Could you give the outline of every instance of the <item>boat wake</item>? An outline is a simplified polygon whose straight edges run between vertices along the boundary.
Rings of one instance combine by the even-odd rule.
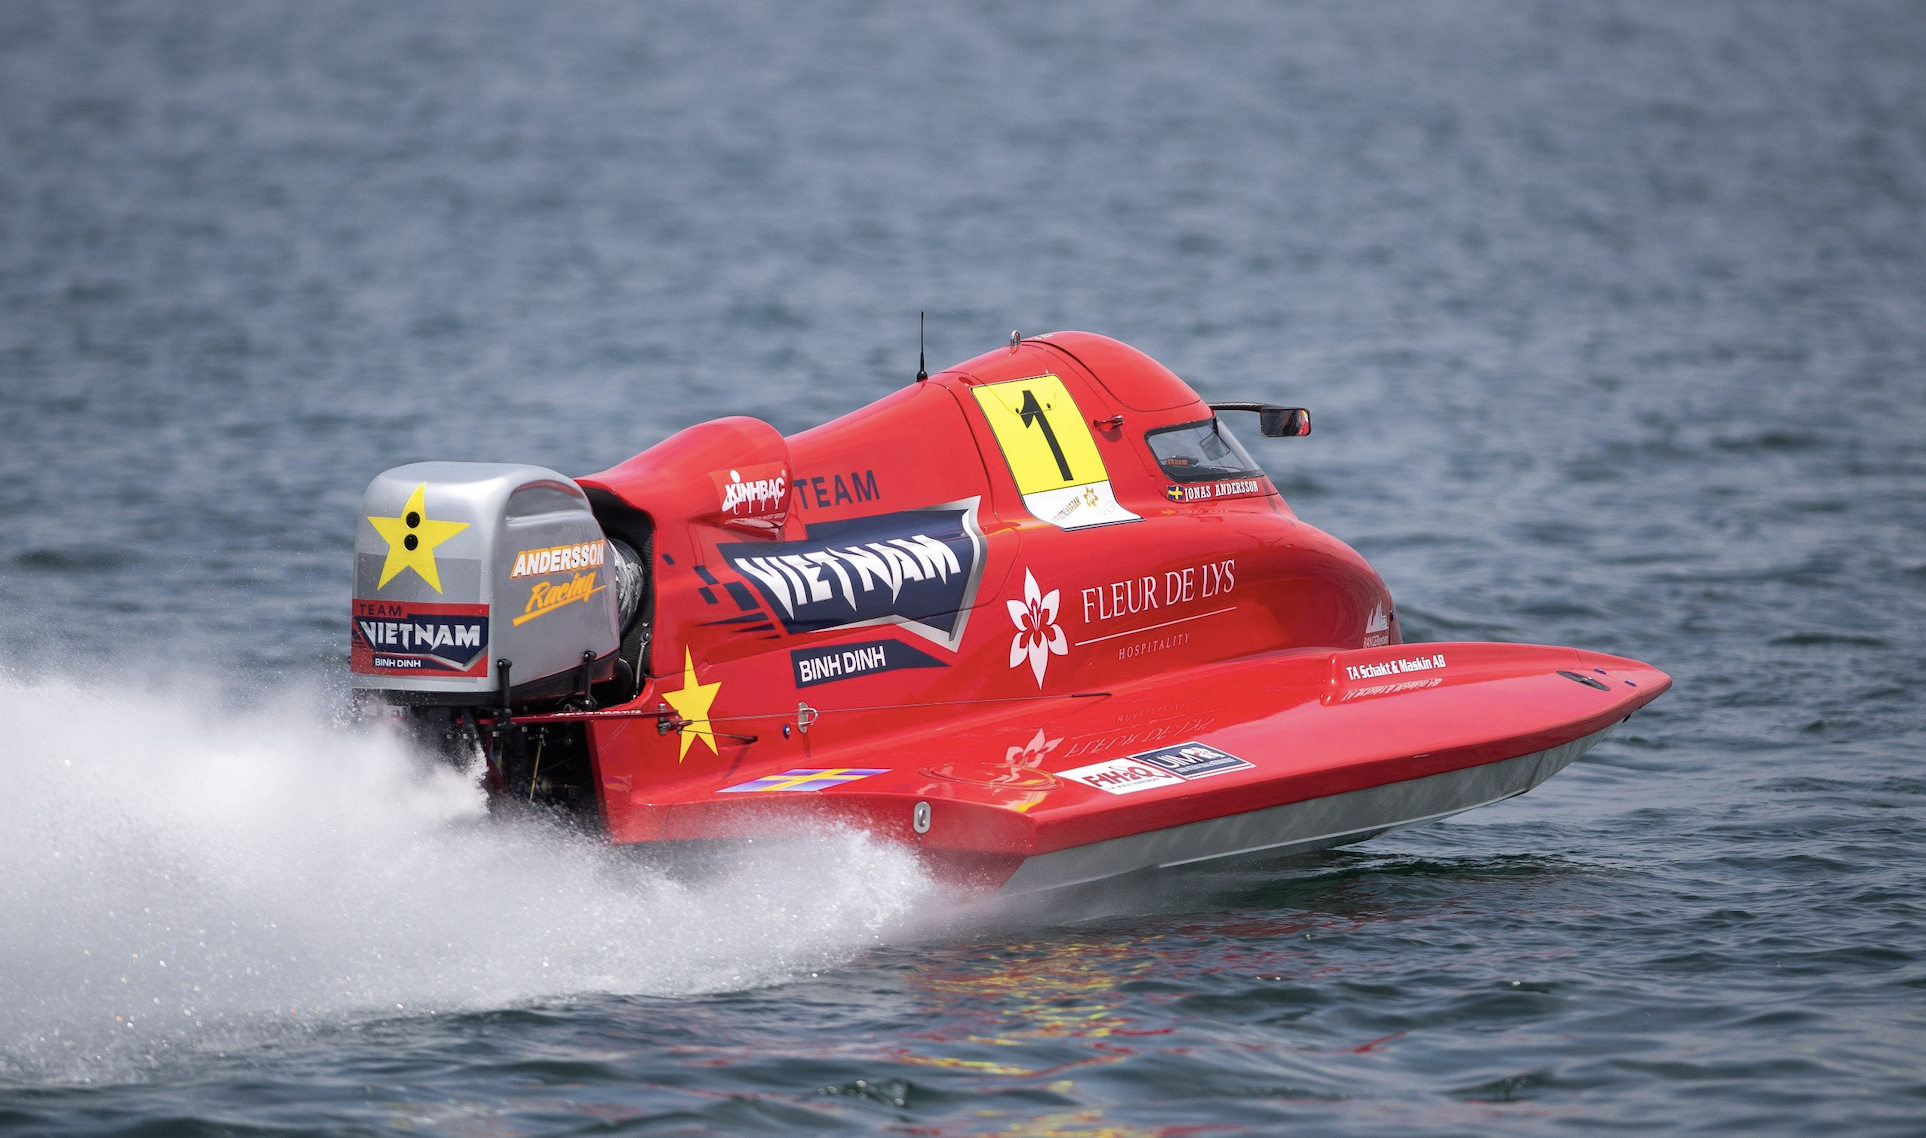
[[[909,856],[847,833],[748,851],[699,881],[683,880],[548,824],[487,819],[483,794],[470,778],[419,758],[386,736],[332,722],[299,692],[216,712],[203,692],[159,691],[102,698],[97,685],[64,680],[27,681],[0,674],[0,716],[10,726],[0,770],[0,1082],[129,1079],[177,1054],[221,1051],[301,1025],[505,1006],[592,993],[684,994],[770,985],[845,960],[898,927],[931,886]]]

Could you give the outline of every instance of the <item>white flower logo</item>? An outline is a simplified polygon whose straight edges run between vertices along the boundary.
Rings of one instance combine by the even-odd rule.
[[[1065,634],[1057,623],[1060,590],[1053,590],[1042,596],[1032,573],[1026,567],[1024,598],[1021,602],[1014,600],[1007,601],[1008,610],[1018,631],[1012,641],[1009,666],[1014,669],[1027,658],[1041,690],[1049,655],[1067,655],[1068,646]]]
[[[1022,768],[1036,768],[1046,756],[1062,743],[1062,738],[1046,740],[1045,733],[1039,729],[1033,738],[1024,747],[1007,747],[1005,762],[1013,767]]]

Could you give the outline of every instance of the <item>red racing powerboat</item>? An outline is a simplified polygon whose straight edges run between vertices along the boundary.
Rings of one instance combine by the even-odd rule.
[[[1267,438],[1309,434],[1303,409],[1207,401],[1150,357],[1102,335],[1067,331],[1010,343],[793,438],[746,416],[695,425],[608,471],[576,479],[530,465],[431,462],[390,469],[369,485],[357,534],[351,669],[358,698],[453,757],[481,755],[492,795],[567,810],[619,843],[718,844],[842,825],[912,848],[942,876],[1011,891],[1035,891],[1196,862],[1280,857],[1354,842],[1520,794],[1559,771],[1671,684],[1664,672],[1632,660],[1569,648],[1491,643],[1405,643],[1388,589],[1357,552],[1297,518],[1216,412],[1255,412]]]

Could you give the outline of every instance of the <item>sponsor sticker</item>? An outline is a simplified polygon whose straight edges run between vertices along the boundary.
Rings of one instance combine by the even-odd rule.
[[[1058,773],[1058,777],[1083,783],[1108,793],[1122,795],[1162,786],[1184,784],[1184,779],[1159,766],[1129,758],[1110,760]]]
[[[1106,481],[1096,484],[1043,491],[1023,496],[1025,507],[1036,517],[1062,529],[1069,530],[1140,520],[1140,516],[1130,511],[1117,502],[1110,484]]]
[[[740,467],[710,475],[720,502],[719,515],[723,521],[779,526],[786,514],[791,481],[789,472],[783,463],[768,463]]]
[[[1219,598],[1232,593],[1236,585],[1236,561],[1235,557],[1156,574],[1145,574],[1080,590],[1085,625],[1169,609],[1196,600]]]
[[[557,574],[602,567],[606,560],[606,542],[601,540],[590,542],[564,545],[518,552],[510,574],[511,579]]]
[[[795,686],[801,688],[905,669],[945,667],[943,662],[899,640],[879,640],[858,643],[792,650],[790,656]]]
[[[360,600],[353,601],[351,640],[351,672],[366,675],[406,674],[480,678],[488,674],[488,605]]]
[[[1254,764],[1223,751],[1197,742],[1186,742],[1130,756],[1134,760],[1156,766],[1187,779],[1196,779],[1232,770],[1253,768]]]
[[[1263,479],[1229,479],[1207,482],[1168,485],[1165,491],[1166,497],[1174,502],[1185,503],[1258,495],[1268,492]]]
[[[1186,645],[1191,642],[1191,634],[1187,632],[1176,632],[1152,638],[1139,643],[1126,645],[1118,648],[1117,659],[1123,661]]]
[[[794,479],[795,498],[806,510],[827,510],[840,507],[845,504],[858,505],[881,500],[883,496],[874,469],[854,469],[846,475],[839,473],[824,475],[797,475]]]
[[[1389,614],[1381,601],[1375,607],[1365,627],[1362,646],[1367,648],[1383,646],[1389,644]]]
[[[890,768],[804,768],[786,771],[724,788],[721,793],[746,792],[796,792],[819,791],[872,776],[887,773]]]
[[[985,542],[975,520],[976,499],[940,506],[809,525],[802,541],[722,544],[717,549],[726,562],[762,596],[789,635],[868,626],[897,625],[954,652],[958,646],[982,575]]]
[[[512,624],[517,627],[565,606],[585,600],[607,587],[598,583],[598,573],[594,571],[578,573],[565,583],[539,581],[533,584],[523,613],[513,618]]]
[[[1423,679],[1402,681],[1345,690],[1338,698],[1337,703],[1360,699],[1426,689],[1438,686],[1442,683],[1442,679],[1437,677]]]
[[[1446,657],[1442,652],[1363,665],[1346,665],[1345,670],[1347,679],[1354,680],[1379,678],[1446,668]]]

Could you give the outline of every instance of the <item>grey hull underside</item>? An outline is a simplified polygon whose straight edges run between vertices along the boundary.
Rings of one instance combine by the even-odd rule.
[[[1075,886],[1121,875],[1234,858],[1274,859],[1364,841],[1392,830],[1428,822],[1521,794],[1545,781],[1581,756],[1610,732],[1610,727],[1557,747],[1475,767],[1080,846],[1027,858],[1001,889],[1007,895]]]

